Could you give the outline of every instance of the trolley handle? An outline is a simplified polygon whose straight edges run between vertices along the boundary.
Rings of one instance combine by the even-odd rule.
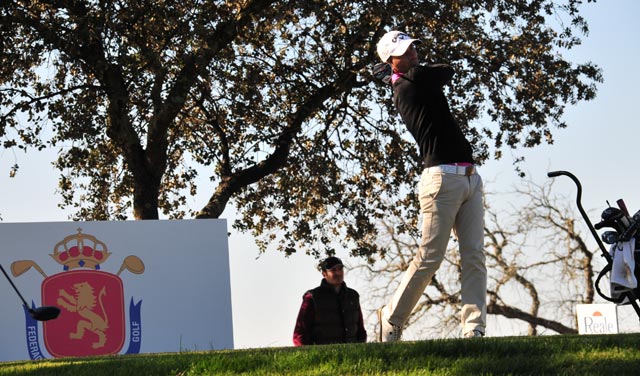
[[[602,256],[606,259],[608,263],[612,263],[612,258],[608,251],[605,247],[597,233],[587,214],[583,208],[581,202],[582,191],[582,187],[580,182],[576,176],[571,173],[567,171],[552,171],[547,173],[547,176],[551,178],[563,175],[568,177],[573,180],[577,187],[577,191],[576,204],[591,233],[595,239],[602,253]]]

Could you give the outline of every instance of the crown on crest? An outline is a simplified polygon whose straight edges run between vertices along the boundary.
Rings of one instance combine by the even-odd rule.
[[[70,270],[78,268],[83,268],[100,269],[100,264],[108,259],[111,254],[108,252],[106,244],[99,240],[94,236],[82,233],[82,228],[77,228],[78,233],[73,235],[69,235],[55,245],[53,252],[50,256],[57,262],[62,265],[64,270]]]

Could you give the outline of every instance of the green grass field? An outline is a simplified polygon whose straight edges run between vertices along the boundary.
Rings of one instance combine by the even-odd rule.
[[[109,356],[88,358],[72,358],[38,361],[0,362],[0,375],[63,375],[86,376],[113,375],[480,375],[622,375],[640,375],[640,334],[621,334],[617,335],[587,336],[503,337],[499,338],[434,340],[385,344],[375,343],[343,345],[314,346],[302,348],[277,348]]]

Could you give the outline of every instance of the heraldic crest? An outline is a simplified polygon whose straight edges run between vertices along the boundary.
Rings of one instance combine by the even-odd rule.
[[[120,275],[125,270],[135,274],[144,274],[145,266],[141,259],[133,255],[126,256],[116,274],[103,271],[102,267],[113,255],[104,242],[78,228],[76,233],[65,237],[55,245],[50,256],[54,261],[62,266],[63,271],[48,277],[39,265],[31,260],[19,260],[11,264],[12,274],[17,277],[34,268],[44,277],[41,287],[43,304],[58,306],[62,311],[57,319],[42,323],[44,344],[48,352],[54,357],[107,355],[119,353],[124,345],[126,334],[126,326],[124,285]],[[139,353],[141,340],[141,320],[140,313],[142,300],[135,304],[131,297],[129,308],[129,345],[126,353]],[[39,343],[38,323],[25,315],[29,354],[32,359],[44,359]]]

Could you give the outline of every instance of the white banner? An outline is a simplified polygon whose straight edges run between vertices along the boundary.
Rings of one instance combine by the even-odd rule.
[[[233,348],[233,338],[229,262],[226,220],[204,220],[92,222],[0,223],[0,262],[31,307],[56,306],[60,309],[60,317],[49,321],[34,321],[7,280],[0,282],[0,334],[0,361],[95,355],[189,351]]]
[[[618,325],[616,305],[614,304],[577,304],[576,308],[579,334],[618,334]]]

